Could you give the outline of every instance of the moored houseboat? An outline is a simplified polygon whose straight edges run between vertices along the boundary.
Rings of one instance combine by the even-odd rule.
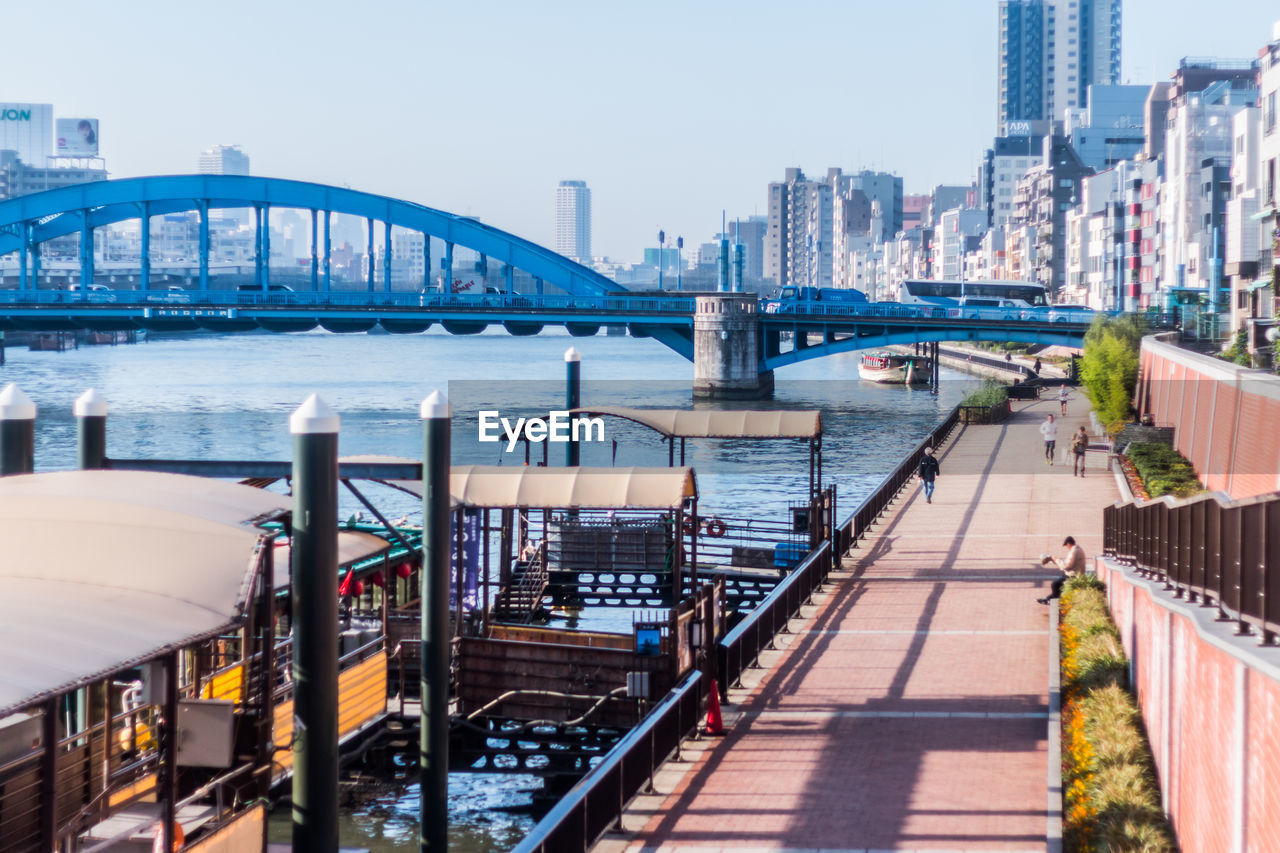
[[[859,363],[859,377],[865,380],[888,384],[928,384],[931,370],[928,357],[885,352],[864,354]]]

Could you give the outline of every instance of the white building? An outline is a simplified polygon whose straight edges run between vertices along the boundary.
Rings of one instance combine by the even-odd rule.
[[[974,208],[955,208],[941,214],[933,245],[934,254],[933,273],[936,280],[958,280],[961,276],[963,259],[971,240],[976,243],[986,229],[986,211]]]
[[[587,266],[592,263],[591,244],[591,193],[585,182],[580,180],[564,180],[559,183],[556,190],[555,217],[555,238],[554,247],[557,252]]]
[[[237,175],[244,176],[250,174],[250,159],[238,145],[216,145],[201,152],[198,159],[197,170],[198,174],[229,175]]]

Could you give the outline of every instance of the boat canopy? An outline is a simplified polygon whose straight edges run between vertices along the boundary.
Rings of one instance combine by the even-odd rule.
[[[182,475],[116,471],[76,471],[0,478],[0,583],[6,591],[0,603],[0,647],[9,651],[0,659],[0,717],[47,697],[64,693],[126,668],[216,635],[241,621],[262,561],[274,533],[257,525],[284,512],[285,497],[245,486]]]
[[[340,530],[338,536],[338,562],[340,571],[354,564],[389,550],[392,546],[387,540],[371,533],[359,531]],[[275,543],[273,570],[274,586],[276,590],[287,588],[291,580],[291,557],[290,542],[278,539]]]
[[[680,508],[686,499],[697,497],[696,479],[692,468],[604,467],[551,467],[456,465],[451,468],[450,484],[451,502],[454,507],[545,509],[632,509],[663,510]],[[389,484],[421,497],[422,481],[394,481]],[[389,457],[356,457],[346,461],[414,461]]]
[[[726,410],[644,409],[605,406],[574,409],[571,413],[620,417],[644,425],[669,438],[768,439],[810,439],[821,436],[822,430],[820,410]]]

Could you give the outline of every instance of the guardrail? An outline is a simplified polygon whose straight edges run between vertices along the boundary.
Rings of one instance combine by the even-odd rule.
[[[896,495],[914,477],[925,446],[937,447],[949,434],[960,420],[960,407],[956,406],[931,432],[879,485],[851,514],[835,531],[835,550],[832,559],[837,559],[853,547],[890,504]]]
[[[766,299],[761,302],[761,313],[766,316],[805,317],[867,317],[1007,321],[1018,321],[1088,326],[1096,315],[1106,313],[1079,309],[1056,309],[1052,308],[941,306],[910,303],[831,303]]]
[[[644,295],[602,296],[472,293],[447,294],[412,291],[325,291],[265,289],[255,288],[239,290],[90,290],[86,291],[26,290],[0,290],[0,305],[64,305],[99,308],[140,306],[174,308],[253,306],[293,307],[359,307],[434,308],[464,310],[587,310],[617,312],[693,314],[695,302],[693,297]]]
[[[651,788],[652,774],[696,727],[700,715],[704,675],[696,670],[686,678],[634,728],[613,747],[600,763],[575,784],[514,849],[513,853],[586,853],[604,833],[614,825],[632,797],[648,784]]]
[[[1217,492],[1188,499],[1176,499],[1166,496],[1152,501],[1117,504],[1104,509],[1104,554],[1161,581],[1178,597],[1216,607],[1224,618],[1234,620],[1243,634],[1252,627],[1261,631],[1266,642],[1280,632],[1280,495],[1274,494],[1235,501]]]
[[[966,351],[951,350],[940,348],[940,355],[968,362],[993,369],[1003,370],[1027,378],[1035,378],[1040,376],[1035,370],[1020,363]]]
[[[756,662],[761,652],[772,646],[773,638],[787,626],[789,619],[797,614],[802,604],[806,603],[825,580],[832,565],[830,541],[825,541],[815,549],[771,591],[769,595],[724,637],[716,646],[717,660],[717,679],[721,695],[726,695],[729,687],[739,683],[743,670]]]

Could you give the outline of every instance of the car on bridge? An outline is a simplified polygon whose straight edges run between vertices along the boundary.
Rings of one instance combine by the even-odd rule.
[[[187,303],[191,302],[192,297],[185,289],[177,285],[169,285],[165,290],[147,291],[144,301],[153,302],[176,303]]]
[[[111,288],[100,284],[88,284],[87,289],[83,289],[81,284],[75,283],[68,286],[68,293],[73,294],[69,297],[69,301],[76,301],[82,299],[91,302],[117,302],[117,296]]]

